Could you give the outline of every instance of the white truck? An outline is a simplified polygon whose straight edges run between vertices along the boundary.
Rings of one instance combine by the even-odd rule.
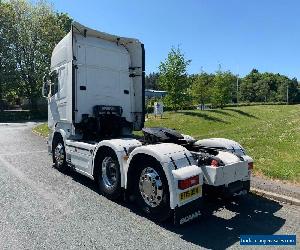
[[[236,193],[249,191],[251,170],[253,162],[238,143],[224,139],[212,139],[197,141],[191,137],[166,128],[144,128],[145,72],[145,53],[144,46],[139,40],[112,35],[94,30],[74,22],[70,31],[57,45],[52,53],[50,73],[45,76],[42,95],[48,98],[48,125],[52,132],[48,140],[48,151],[52,155],[54,165],[60,172],[70,168],[96,181],[101,194],[112,200],[127,197],[136,202],[137,206],[148,217],[158,221],[174,218],[174,222],[182,224],[198,217],[201,213],[202,196],[212,188],[228,189]],[[133,136],[133,130],[143,130],[144,136],[141,140]]]

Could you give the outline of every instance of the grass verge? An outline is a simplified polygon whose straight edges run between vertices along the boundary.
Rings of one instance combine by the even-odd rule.
[[[48,137],[49,131],[48,125],[47,123],[43,123],[41,124],[40,124],[33,128],[33,132],[43,137]]]

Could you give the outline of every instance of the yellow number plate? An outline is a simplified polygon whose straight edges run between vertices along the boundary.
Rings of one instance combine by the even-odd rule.
[[[202,189],[200,185],[199,185],[195,187],[194,187],[191,189],[187,191],[183,192],[179,194],[179,198],[180,202],[184,201],[195,196],[200,196],[202,192]]]

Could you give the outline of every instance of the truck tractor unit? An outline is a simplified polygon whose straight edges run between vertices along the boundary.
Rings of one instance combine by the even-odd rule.
[[[239,194],[249,192],[251,171],[253,166],[253,160],[245,154],[245,150],[236,142],[225,139],[207,139],[198,141],[191,137],[167,128],[144,128],[145,110],[145,53],[144,46],[139,40],[112,35],[94,30],[74,22],[69,33],[58,43],[52,54],[50,72],[44,77],[43,94],[48,100],[48,125],[51,130],[48,140],[48,151],[52,155],[54,166],[62,172],[70,168],[94,180],[97,184],[101,194],[112,200],[116,200],[126,197],[135,202],[137,206],[147,217],[157,221],[163,221],[173,217],[175,223],[181,224],[200,217],[204,195],[210,195],[211,191],[218,194],[223,193]],[[144,137],[136,138],[132,133],[142,129]]]

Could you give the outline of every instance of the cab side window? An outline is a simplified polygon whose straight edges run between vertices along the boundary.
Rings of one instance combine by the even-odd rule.
[[[52,84],[51,91],[51,96],[53,96],[57,93],[59,88],[58,83],[58,76],[57,72],[52,72],[51,75],[51,79],[50,79]]]
[[[63,98],[66,97],[66,86],[65,88],[66,82],[66,78],[67,70],[66,70],[67,68],[63,66],[59,70],[58,83],[59,87],[58,92],[58,96],[59,98]]]

